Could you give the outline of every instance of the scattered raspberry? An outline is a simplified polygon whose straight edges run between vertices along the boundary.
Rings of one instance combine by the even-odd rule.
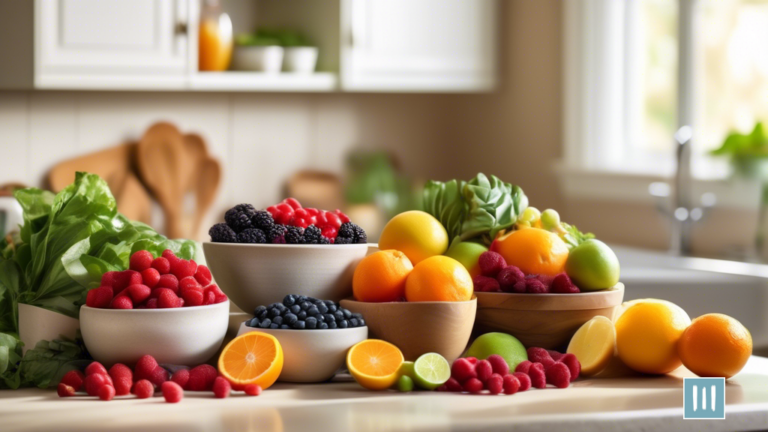
[[[451,370],[452,376],[459,382],[464,382],[472,378],[477,378],[477,373],[475,369],[475,365],[467,359],[463,358],[459,358],[453,362]]]
[[[452,377],[448,379],[444,385],[446,386],[446,390],[450,392],[461,392],[462,390],[462,386],[459,381]]]
[[[534,363],[531,367],[528,372],[528,376],[530,377],[531,384],[533,387],[541,389],[546,387],[546,378],[544,366],[540,363]]]
[[[74,396],[75,394],[75,390],[73,387],[62,382],[60,382],[57,387],[57,393],[59,397],[67,397]]]
[[[498,374],[502,377],[508,374],[510,370],[509,366],[505,359],[501,356],[497,354],[493,354],[486,359],[492,366],[493,373]]]
[[[164,275],[170,273],[170,262],[164,257],[159,257],[154,259],[151,265],[151,268],[156,269],[160,275]]]
[[[231,386],[229,382],[224,378],[219,376],[215,378],[212,388],[213,393],[216,398],[227,398],[230,394],[231,390]]]
[[[130,368],[123,364],[118,363],[109,368],[109,374],[113,381],[116,395],[126,395],[130,393],[131,388],[133,385],[133,373]]]
[[[134,386],[133,391],[137,398],[142,399],[149,398],[153,396],[154,392],[154,387],[152,383],[145,379],[143,379],[136,382]]]
[[[159,282],[161,275],[158,270],[153,268],[149,268],[141,272],[143,284],[153,289]]]
[[[86,297],[86,305],[90,307],[97,308],[104,308],[108,307],[113,298],[113,289],[108,286],[100,286],[100,287],[89,290]]]
[[[120,292],[126,288],[131,285],[138,284],[142,284],[142,277],[140,273],[136,271],[132,270],[126,270],[118,273],[115,277],[113,288],[114,295],[117,296]]]
[[[158,366],[157,361],[150,355],[144,355],[138,360],[134,369],[136,379],[140,380],[147,379],[151,376],[154,371]]]
[[[253,396],[258,396],[262,393],[262,389],[259,385],[253,384],[249,384],[244,387],[244,391],[246,395]]]
[[[130,297],[126,295],[122,295],[113,299],[111,303],[111,309],[133,309],[133,303]]]
[[[519,372],[527,374],[532,364],[532,362],[528,360],[524,360],[517,365],[514,372]]]
[[[151,295],[152,289],[146,285],[140,284],[130,285],[126,290],[127,294],[132,300],[134,305],[137,305],[145,301]]]
[[[551,284],[551,291],[555,293],[579,293],[580,289],[574,284],[566,273],[561,273],[554,277]]]
[[[541,363],[545,369],[554,364],[554,361],[549,354],[546,349],[535,347],[531,347],[527,349],[528,360],[533,363]]]
[[[565,364],[561,363],[555,363],[546,370],[546,382],[550,384],[554,385],[559,388],[567,388],[571,380],[571,376],[570,372],[568,368]]]
[[[180,298],[172,291],[170,289],[164,288],[158,295],[158,308],[176,308],[181,307]]]
[[[158,307],[158,302],[157,298],[151,298],[147,300],[146,305],[145,305],[147,309],[157,309]]]
[[[504,259],[498,252],[486,251],[481,254],[478,261],[481,272],[485,276],[496,277],[501,270],[508,266]]]
[[[171,381],[167,381],[161,384],[161,391],[166,402],[171,403],[176,403],[180,402],[183,398],[183,389],[179,385]]]
[[[114,271],[107,271],[109,272],[105,272],[102,276],[100,285],[103,286],[113,287],[114,286],[117,275],[120,272]]]
[[[177,383],[181,388],[186,389],[189,379],[190,375],[190,371],[187,369],[179,369],[173,374],[170,380]]]
[[[497,395],[501,393],[504,387],[504,381],[502,376],[498,374],[494,373],[487,381],[486,385],[489,391],[493,395]]]
[[[514,292],[514,285],[521,281],[524,281],[525,277],[524,273],[517,267],[509,265],[511,266],[507,266],[500,271],[496,277],[502,291],[505,292]]]
[[[196,273],[197,269],[197,265],[193,259],[189,261],[180,259],[175,262],[171,261],[171,273],[173,274],[180,280],[186,277],[192,276]]]
[[[210,390],[214,381],[218,375],[216,369],[209,365],[205,364],[194,367],[191,369],[187,386],[190,391],[201,391]]]
[[[140,250],[131,255],[129,265],[129,269],[139,272],[150,268],[154,258],[152,255],[152,253],[146,250]]]
[[[167,370],[161,366],[158,365],[153,371],[148,378],[150,382],[157,386],[161,385],[165,382],[169,380],[169,374]]]
[[[526,278],[525,283],[526,293],[537,294],[541,294],[549,292],[549,288],[541,281],[535,278]]]
[[[491,277],[480,275],[476,275],[473,279],[474,292],[500,292],[501,290],[499,284],[497,280]]]
[[[564,364],[568,367],[570,374],[570,381],[573,381],[579,377],[581,369],[580,363],[575,355],[570,353],[566,353],[568,354],[563,355],[559,362]]]
[[[515,378],[517,378],[520,384],[518,391],[522,392],[523,391],[527,391],[531,386],[531,380],[528,374],[520,372],[516,372],[512,374]]]
[[[200,285],[204,287],[209,285],[212,280],[212,276],[210,270],[204,265],[199,265],[194,276]]]
[[[97,394],[100,400],[106,401],[110,401],[115,397],[116,391],[114,387],[109,385],[102,385],[98,390]]]
[[[503,389],[505,394],[510,395],[514,394],[520,389],[521,385],[520,381],[517,377],[512,374],[508,374],[503,376]]]
[[[475,378],[469,378],[463,385],[463,390],[470,393],[476,394],[480,393],[483,389],[484,385],[479,379]]]
[[[179,289],[179,282],[178,278],[174,275],[170,274],[163,274],[160,278],[158,283],[155,288],[166,288],[172,290],[175,294]]]
[[[475,366],[476,374],[477,372],[477,377],[481,382],[485,383],[490,377],[493,373],[493,369],[491,363],[487,360],[479,360]]]
[[[560,361],[564,354],[554,350],[547,350],[547,351],[550,356],[555,362]]]
[[[73,370],[66,373],[62,378],[60,382],[69,386],[73,388],[75,392],[80,390],[82,388],[85,377],[83,373],[78,370]]]
[[[112,385],[111,379],[107,374],[96,373],[89,375],[87,375],[84,381],[84,386],[86,393],[90,396],[97,396],[99,388],[107,384]]]

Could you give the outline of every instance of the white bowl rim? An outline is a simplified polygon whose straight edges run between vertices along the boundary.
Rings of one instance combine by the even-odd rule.
[[[253,332],[254,331],[262,331],[266,330],[270,332],[284,333],[297,332],[305,332],[315,334],[321,334],[332,333],[336,334],[340,331],[351,331],[364,329],[368,329],[367,325],[363,326],[348,328],[324,329],[267,329],[257,328],[251,327],[246,325],[247,320],[246,322],[241,323],[241,328],[246,328]]]
[[[85,305],[81,305],[81,309],[84,309],[98,311],[105,311],[119,313],[128,313],[132,312],[141,313],[182,313],[181,311],[217,309],[223,307],[222,305],[227,305],[228,310],[230,301],[228,298],[225,302],[217,303],[209,305],[205,305],[175,308],[135,309],[122,309],[100,308],[96,308]]]
[[[363,247],[367,248],[371,245],[376,245],[372,243],[359,243],[338,245],[334,244],[323,245],[317,244],[283,244],[265,243],[261,244],[255,243],[248,244],[244,243],[206,242],[203,242],[203,246],[208,244],[241,247],[266,248],[264,249],[273,248],[290,248],[313,249],[333,249],[348,248]]]
[[[527,293],[491,292],[476,292],[473,294],[492,295],[501,295],[537,298],[562,298],[579,297],[592,296],[607,295],[607,294],[625,290],[624,284],[620,282],[610,288],[594,291],[590,291],[575,293],[543,293],[539,294]]]

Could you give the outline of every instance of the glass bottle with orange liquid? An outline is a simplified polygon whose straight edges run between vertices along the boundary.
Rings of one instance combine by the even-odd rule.
[[[227,13],[222,13],[219,0],[204,0],[201,12],[199,35],[199,71],[225,71],[229,66],[233,49],[233,30],[231,20]]]

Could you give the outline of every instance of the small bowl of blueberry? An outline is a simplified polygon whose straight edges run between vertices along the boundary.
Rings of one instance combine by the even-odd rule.
[[[322,382],[330,379],[344,366],[347,352],[354,345],[368,338],[368,329],[362,315],[353,313],[332,300],[323,300],[306,296],[289,294],[280,302],[254,308],[254,317],[241,324],[238,335],[255,331],[271,334],[279,341],[284,353],[284,365],[278,380],[285,382],[305,383]]]
[[[241,310],[253,310],[259,305],[269,304],[290,294],[296,294],[337,301],[350,295],[352,275],[357,262],[365,256],[369,247],[365,230],[352,222],[341,210],[329,211],[303,207],[296,199],[289,198],[278,204],[259,211],[250,204],[240,204],[228,210],[225,215],[225,222],[215,224],[209,231],[212,240],[203,244],[206,260],[219,286]]]

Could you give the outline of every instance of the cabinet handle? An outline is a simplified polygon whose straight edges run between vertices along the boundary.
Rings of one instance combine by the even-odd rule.
[[[183,22],[179,22],[175,25],[174,32],[177,36],[186,36],[188,32],[188,27],[187,23]]]

